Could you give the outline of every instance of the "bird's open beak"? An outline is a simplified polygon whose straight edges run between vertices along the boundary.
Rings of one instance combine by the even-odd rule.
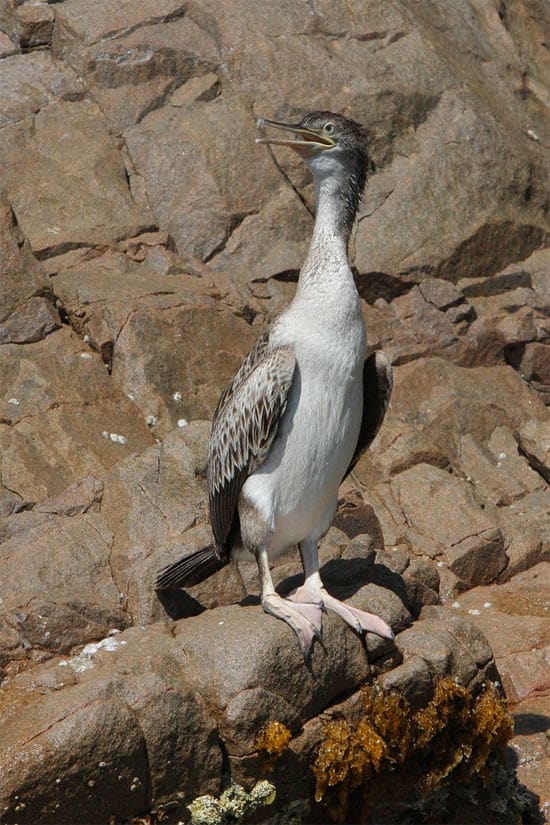
[[[310,157],[324,150],[332,148],[336,145],[335,141],[321,129],[306,128],[296,124],[287,124],[263,118],[257,119],[257,128],[269,127],[294,133],[295,138],[280,138],[262,137],[256,138],[256,143],[262,143],[276,145],[286,146],[293,149],[304,157]]]

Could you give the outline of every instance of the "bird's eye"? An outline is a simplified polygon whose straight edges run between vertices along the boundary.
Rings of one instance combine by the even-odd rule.
[[[334,123],[332,122],[327,122],[324,127],[324,131],[328,134],[332,134],[334,133],[336,128]]]

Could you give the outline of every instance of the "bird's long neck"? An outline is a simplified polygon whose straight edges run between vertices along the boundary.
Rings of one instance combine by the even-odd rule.
[[[348,186],[333,176],[315,178],[316,200],[316,217],[309,251],[300,273],[298,293],[314,289],[320,291],[330,286],[337,287],[339,283],[353,281],[348,258],[348,244],[357,209],[358,198],[350,198]]]

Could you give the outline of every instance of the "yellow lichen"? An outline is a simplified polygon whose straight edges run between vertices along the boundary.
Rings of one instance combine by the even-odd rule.
[[[387,749],[387,758],[393,762],[400,762],[407,756],[411,743],[413,731],[411,720],[411,711],[410,704],[404,696],[394,691],[385,692],[378,687],[363,688],[362,696],[365,715],[385,742]]]
[[[468,769],[469,775],[478,772],[484,767],[491,752],[498,749],[503,750],[513,735],[513,720],[508,710],[505,700],[498,692],[494,684],[490,683],[479,697],[472,710],[472,728],[474,736],[471,746],[471,751],[468,762]]]
[[[448,776],[463,779],[481,771],[496,748],[503,748],[512,735],[512,723],[504,700],[490,683],[476,698],[465,688],[451,679],[443,679],[437,683],[432,700],[424,708],[413,714],[406,698],[394,692],[385,693],[377,687],[363,690],[364,715],[355,726],[343,718],[332,719],[325,725],[315,761],[311,767],[316,779],[315,800],[324,801],[333,820],[343,822],[352,800],[365,812],[373,800],[393,793],[400,785],[406,786],[412,776],[425,793],[434,789]]]
[[[324,736],[317,758],[312,768],[316,778],[315,800],[319,801],[323,798],[327,789],[339,786],[338,791],[339,807],[345,806],[350,791],[362,785],[373,772],[379,770],[381,763],[387,756],[386,744],[366,718],[360,720],[356,727],[352,728],[345,719],[333,719],[325,725]]]
[[[426,708],[419,711],[415,717],[415,726],[417,730],[416,741],[416,746],[421,749],[430,745],[438,734],[448,729],[450,722],[466,726],[471,698],[466,688],[450,679],[443,679],[437,683],[433,698]]]
[[[278,721],[271,721],[261,729],[256,738],[256,746],[259,751],[263,751],[272,756],[280,756],[287,746],[292,737],[290,730],[282,723]]]
[[[426,761],[427,767],[422,784],[426,791],[434,789],[468,756],[469,744],[470,713],[472,697],[468,690],[451,679],[443,679],[437,683],[433,698],[426,708],[419,711],[414,718],[415,734],[415,748]]]

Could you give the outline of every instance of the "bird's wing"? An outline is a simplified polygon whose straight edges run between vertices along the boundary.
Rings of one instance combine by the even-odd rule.
[[[383,351],[379,350],[372,353],[364,362],[363,375],[363,414],[360,432],[355,452],[345,475],[347,477],[361,457],[371,444],[381,427],[389,402],[393,385],[393,373],[390,360]]]
[[[217,547],[228,552],[225,546],[233,524],[240,491],[248,475],[265,460],[276,435],[281,417],[284,413],[296,363],[294,352],[291,347],[270,347],[269,342],[269,333],[263,333],[222,395],[214,416],[209,446],[207,478],[208,478],[211,523]]]
[[[212,421],[212,431],[214,429],[217,419],[225,404],[227,398],[236,392],[239,387],[246,379],[250,373],[258,364],[269,349],[269,338],[270,330],[268,328],[258,337],[252,348],[229,383],[222,392],[215,410]]]

